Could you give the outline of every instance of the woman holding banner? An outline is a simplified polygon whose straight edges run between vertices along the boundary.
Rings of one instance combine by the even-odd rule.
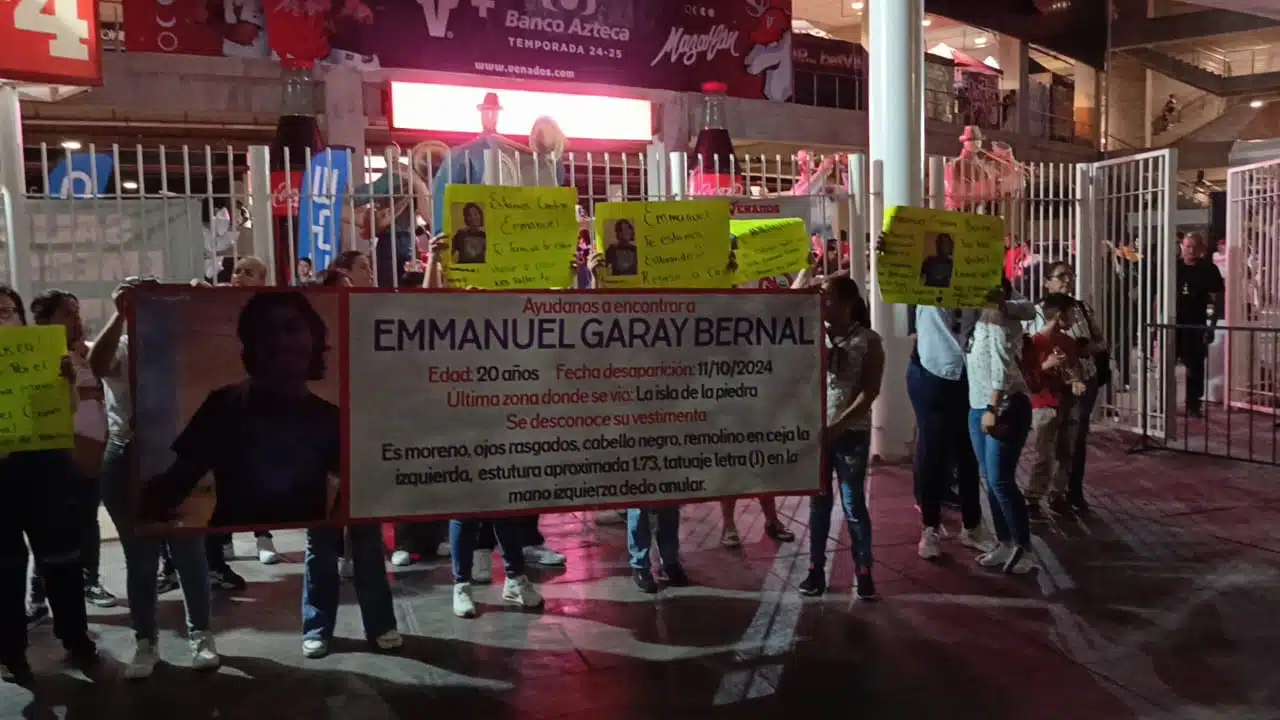
[[[96,646],[88,635],[81,553],[81,524],[83,491],[77,491],[72,456],[68,450],[16,451],[0,458],[0,673],[5,679],[26,684],[34,678],[26,658],[27,620],[24,608],[27,586],[28,552],[24,537],[29,541],[53,611],[54,633],[61,641],[72,663],[87,665],[97,660]],[[8,286],[0,286],[0,327],[25,327],[26,315],[20,296]],[[61,373],[73,386],[67,402],[73,412],[78,402],[70,358],[63,356]]]
[[[877,595],[872,574],[872,526],[866,498],[866,477],[870,454],[871,408],[879,394],[884,371],[885,355],[880,336],[870,326],[869,310],[856,282],[845,275],[827,278],[822,287],[827,351],[826,373],[827,423],[825,444],[829,463],[834,473],[850,536],[855,572],[855,595],[860,600],[873,600]],[[810,568],[798,589],[803,596],[818,596],[826,591],[826,550],[834,501],[829,478],[826,478],[821,493],[810,498],[809,516],[810,538]],[[810,270],[805,270],[797,278],[792,287],[801,288],[808,286]]]

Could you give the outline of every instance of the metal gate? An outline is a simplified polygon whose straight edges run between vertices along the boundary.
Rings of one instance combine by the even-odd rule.
[[[1105,417],[1144,436],[1166,440],[1173,438],[1173,416],[1176,403],[1176,366],[1171,329],[1175,319],[1175,280],[1177,256],[1174,221],[1177,193],[1177,158],[1175,150],[1161,150],[1085,165],[1089,177],[1082,197],[1089,209],[1084,219],[1089,225],[1077,259],[1079,296],[1095,308],[1106,334],[1114,365],[1112,383],[1098,402]]]

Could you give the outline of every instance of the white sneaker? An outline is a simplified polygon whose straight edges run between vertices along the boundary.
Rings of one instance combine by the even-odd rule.
[[[472,587],[470,583],[455,583],[453,590],[453,611],[456,616],[462,618],[474,618],[476,615],[476,607],[472,595]]]
[[[980,524],[972,529],[965,528],[961,530],[959,537],[959,542],[966,547],[985,553],[990,552],[997,544],[986,529],[984,525]]]
[[[324,640],[304,639],[302,643],[302,652],[304,657],[311,659],[317,659],[325,657],[329,651],[328,643]]]
[[[271,565],[280,562],[280,557],[275,547],[271,537],[257,537],[256,541],[258,558],[260,562],[265,565]]]
[[[398,550],[392,553],[390,561],[393,566],[400,567],[406,567],[412,565],[414,561],[412,556],[408,551]]]
[[[923,531],[918,546],[918,553],[921,558],[927,560],[937,559],[941,554],[940,544],[941,534],[938,528],[926,527]]]
[[[1011,557],[1007,559],[1003,566],[1004,573],[1020,575],[1030,573],[1037,567],[1032,551],[1019,547],[1014,547]]]
[[[492,582],[493,554],[493,550],[476,550],[473,555],[473,564],[471,576],[471,582],[478,584],[487,584]]]
[[[354,576],[354,566],[352,560],[348,558],[341,558],[339,561],[339,574],[342,579],[352,579]]]
[[[1013,554],[1015,549],[1013,545],[998,544],[995,548],[977,557],[976,561],[979,566],[991,568],[994,567],[1003,567]]]
[[[502,594],[503,601],[510,604],[518,605],[523,608],[532,609],[541,607],[544,602],[543,598],[536,588],[524,574],[514,578],[508,578],[505,582]]]
[[[600,511],[596,512],[594,517],[595,523],[599,526],[612,526],[625,525],[626,521],[625,514],[615,510],[608,510],[606,511]]]
[[[403,639],[397,630],[390,630],[380,635],[375,639],[375,643],[378,648],[385,651],[395,650],[403,646]]]
[[[133,657],[125,666],[123,674],[126,679],[135,680],[145,679],[153,674],[155,667],[159,661],[158,653],[154,641],[145,639],[137,639]]]
[[[192,656],[192,669],[203,670],[214,669],[220,667],[220,657],[216,649],[214,638],[211,632],[205,631],[191,632],[189,639]]]
[[[222,545],[222,553],[224,561],[232,561],[236,559],[236,553],[233,540],[229,539]]]
[[[544,546],[527,546],[523,548],[523,552],[526,562],[532,564],[545,567],[562,567],[566,564],[566,560],[565,556]]]

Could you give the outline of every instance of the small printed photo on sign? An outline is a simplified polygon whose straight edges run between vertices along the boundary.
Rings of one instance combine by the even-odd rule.
[[[487,252],[487,237],[485,229],[485,217],[484,208],[477,202],[455,202],[450,205],[450,212],[453,217],[455,227],[459,228],[450,237],[451,259],[454,264],[469,265],[484,264]]]
[[[923,286],[936,288],[945,288],[950,286],[954,267],[954,255],[955,241],[949,233],[941,233],[927,232],[924,237],[924,250],[926,254],[921,263],[920,272],[921,276],[920,281]]]
[[[161,286],[140,289],[130,310],[130,355],[134,392],[134,521],[142,532],[190,528],[272,528],[315,525],[341,519],[341,417],[337,344],[341,336],[339,295],[323,290],[244,290]]]
[[[639,271],[639,259],[634,222],[628,219],[620,219],[615,221],[606,229],[607,237],[605,245],[605,267],[608,274],[612,276],[635,276]]]
[[[999,288],[1004,264],[1004,222],[1001,217],[912,207],[895,207],[886,211],[884,229],[877,256],[876,272],[882,298],[887,303],[924,305],[951,308],[984,308],[991,292]]]

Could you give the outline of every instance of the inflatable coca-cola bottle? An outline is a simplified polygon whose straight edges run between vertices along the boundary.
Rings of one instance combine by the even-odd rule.
[[[727,130],[725,100],[728,88],[723,82],[707,82],[702,85],[703,97],[702,127],[698,134],[690,164],[688,193],[695,195],[742,195],[744,190],[742,183],[736,172],[737,168],[732,140]]]
[[[284,94],[275,137],[270,147],[271,190],[274,226],[275,282],[282,286],[290,285],[298,257],[300,224],[298,220],[299,197],[309,156],[323,146],[316,115],[315,102],[316,91],[310,68],[297,68],[284,70]]]

